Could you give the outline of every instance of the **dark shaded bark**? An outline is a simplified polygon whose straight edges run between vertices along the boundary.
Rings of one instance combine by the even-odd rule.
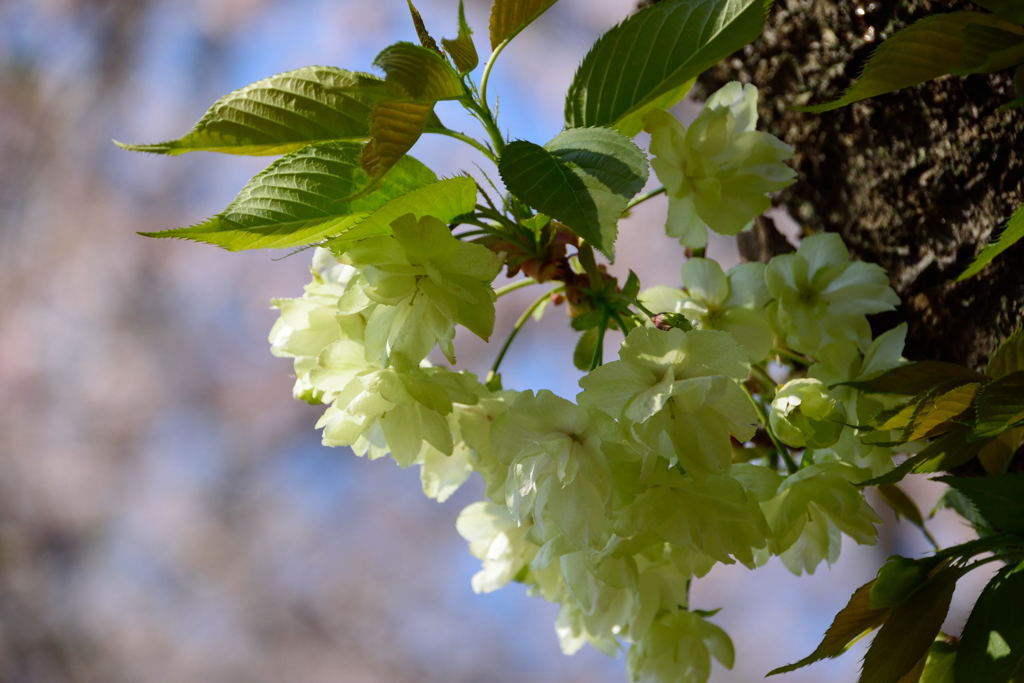
[[[849,85],[875,47],[896,30],[929,13],[976,8],[972,3],[919,0],[867,2],[826,2],[810,0],[777,0],[761,38],[701,78],[699,98],[733,78],[756,84],[760,91],[761,127],[795,146],[798,182],[778,197],[807,232],[832,231],[840,233],[857,257],[885,266],[904,306],[878,323],[887,327],[904,318],[910,324],[906,356],[981,365],[999,341],[1020,325],[1024,310],[1024,243],[1017,245],[974,278],[958,284],[954,280],[1024,199],[1024,159],[1021,154],[1022,110],[999,113],[995,109],[1014,97],[1010,73],[944,78],[819,115],[795,112],[792,106],[833,100]]]

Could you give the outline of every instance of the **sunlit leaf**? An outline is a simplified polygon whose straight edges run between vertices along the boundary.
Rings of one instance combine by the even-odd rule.
[[[443,54],[441,50],[427,29],[421,15],[414,5],[412,0],[406,0],[416,32],[422,46],[431,50],[442,56]]]
[[[503,42],[512,38],[516,35],[553,5],[558,0],[494,0],[491,11],[489,28],[492,49],[496,47]]]
[[[269,248],[287,248],[305,245],[345,232],[389,200],[436,180],[436,176],[424,165],[409,156],[401,160],[382,181],[374,193],[355,199],[345,200],[370,180],[360,165],[362,145],[348,142],[332,142],[311,145],[277,160],[248,182],[240,193],[223,212],[198,225],[153,233],[142,233],[147,236],[181,238],[217,245],[229,250]]]
[[[956,280],[960,281],[971,277],[979,272],[995,258],[1019,241],[1024,237],[1024,204],[1011,215],[999,236],[995,241],[982,249],[968,267]]]
[[[606,128],[588,128],[565,130],[542,147],[526,141],[515,141],[506,146],[498,163],[502,177],[511,192],[532,207],[560,221],[594,246],[610,254],[615,237],[615,226],[626,207],[626,202],[642,188],[647,178],[647,159],[642,151],[616,131]]]
[[[432,114],[433,102],[413,100],[393,100],[378,104],[373,111],[371,117],[371,140],[363,149],[362,164],[372,180],[380,178],[408,152],[420,137]]]
[[[1024,329],[1019,328],[1003,341],[990,358],[986,370],[986,376],[993,378],[998,378],[1016,371],[1024,371]]]
[[[391,223],[398,218],[407,214],[412,214],[418,219],[428,216],[432,216],[446,223],[461,215],[471,212],[475,206],[477,191],[476,184],[470,177],[461,176],[442,180],[419,187],[392,199],[365,217],[337,238],[330,240],[324,245],[339,253],[354,242],[367,237],[389,234]]]
[[[174,155],[195,151],[206,151],[251,155],[267,155],[288,153],[313,142],[366,139],[370,133],[370,112],[377,103],[395,96],[393,88],[376,76],[331,67],[310,66],[272,76],[232,92],[217,100],[188,134],[178,140],[146,145],[117,144],[128,150]]]
[[[972,382],[953,388],[923,402],[921,409],[916,412],[911,422],[906,429],[904,440],[913,441],[929,436],[933,436],[935,431],[951,420],[968,410],[981,385],[977,382]]]
[[[464,11],[463,0],[460,0],[458,14],[458,33],[456,39],[442,39],[442,45],[454,62],[459,73],[465,74],[473,70],[478,64],[479,60],[477,51],[472,38],[472,31],[466,20]]]
[[[981,389],[975,402],[976,416],[975,433],[984,436],[994,436],[1004,431],[1024,424],[1024,371],[1017,371],[1004,376],[988,384]]]
[[[988,584],[979,597],[965,625],[954,667],[958,681],[1013,681],[1024,664],[1024,621],[1020,616],[1019,606],[1024,605],[1024,565],[1011,566],[998,573]]]
[[[387,82],[400,89],[408,98],[433,101],[459,98],[465,94],[461,79],[455,71],[441,55],[431,49],[405,42],[400,42],[387,47],[378,54],[373,64],[385,71]]]
[[[836,657],[846,652],[851,645],[883,623],[889,615],[889,608],[873,608],[870,604],[870,592],[875,580],[872,580],[855,591],[845,607],[837,614],[817,648],[808,656],[792,664],[774,669],[768,673],[768,676],[793,671],[823,659]]]
[[[860,681],[864,683],[896,683],[924,657],[935,638],[946,616],[956,583],[962,574],[961,569],[945,568],[936,572],[925,585],[911,594],[904,602],[893,608],[876,636],[865,656]]]
[[[666,0],[637,12],[602,36],[588,54],[577,71],[566,99],[565,118],[567,127],[614,126],[630,138],[641,131],[643,114],[654,107],[668,108],[684,96],[692,79],[717,62],[757,38],[761,31],[771,0]]]
[[[968,25],[999,28],[1012,32],[1020,29],[995,15],[965,11],[926,16],[889,37],[873,53],[860,76],[841,98],[825,104],[797,108],[802,111],[818,113],[838,108],[863,99],[891,92],[948,74],[965,67],[965,50],[970,40],[971,48],[968,57],[973,63],[986,59],[980,55],[985,49],[982,37],[976,34],[965,39],[964,30]]]

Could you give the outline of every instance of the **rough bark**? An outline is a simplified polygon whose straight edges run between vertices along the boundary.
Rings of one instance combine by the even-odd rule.
[[[877,322],[886,327],[904,318],[910,325],[906,355],[913,359],[933,358],[980,366],[999,341],[1020,325],[1024,309],[1024,244],[1017,244],[976,277],[958,284],[954,280],[1024,199],[1024,159],[1020,153],[1022,110],[999,113],[995,109],[1014,97],[1010,73],[944,78],[819,115],[795,112],[791,106],[833,100],[849,85],[879,42],[915,19],[936,12],[978,8],[971,3],[919,0],[859,2],[826,2],[811,0],[777,0],[760,39],[702,77],[700,87],[707,93],[733,78],[756,84],[761,92],[761,127],[795,146],[799,181],[778,197],[807,232],[832,231],[840,233],[858,257],[885,266],[904,303],[900,311]]]

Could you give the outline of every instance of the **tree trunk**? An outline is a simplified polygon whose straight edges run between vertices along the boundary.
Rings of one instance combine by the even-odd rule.
[[[698,98],[733,79],[754,83],[760,90],[761,128],[795,146],[798,181],[777,199],[808,232],[829,231],[839,232],[856,256],[885,267],[904,304],[899,311],[876,322],[885,328],[904,318],[910,324],[906,354],[911,359],[941,359],[980,367],[1001,339],[1021,324],[1024,307],[1024,242],[1007,251],[978,276],[957,284],[955,280],[982,246],[991,240],[1010,214],[1024,202],[1024,161],[1020,152],[1022,111],[996,112],[997,108],[1014,97],[1010,73],[944,78],[822,114],[793,112],[791,106],[831,101],[845,91],[878,43],[918,18],[937,12],[977,8],[969,2],[894,1],[824,2],[809,0],[777,0],[760,39],[702,77]]]

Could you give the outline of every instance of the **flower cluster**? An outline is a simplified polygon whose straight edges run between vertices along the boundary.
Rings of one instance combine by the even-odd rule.
[[[617,325],[627,333],[615,360],[594,368],[580,380],[581,391],[572,401],[545,391],[501,391],[469,374],[433,366],[424,359],[436,347],[453,364],[456,325],[487,339],[495,323],[493,281],[502,265],[500,257],[480,243],[461,241],[437,218],[406,215],[390,223],[390,233],[363,239],[338,256],[319,248],[314,256],[313,279],[302,297],[275,301],[281,315],[269,335],[274,355],[294,358],[296,397],[328,405],[319,422],[325,445],[344,446],[370,458],[389,456],[401,467],[419,465],[425,495],[444,501],[475,472],[483,479],[487,498],[463,509],[456,526],[482,564],[471,585],[478,592],[494,591],[514,581],[560,606],[555,629],[567,654],[588,643],[611,655],[628,646],[627,665],[633,682],[706,682],[714,660],[731,667],[734,657],[731,640],[690,598],[691,585],[718,564],[740,563],[752,569],[777,556],[794,573],[813,572],[822,562],[836,561],[844,535],[861,544],[874,542],[877,518],[856,485],[892,463],[889,449],[862,441],[857,428],[885,407],[843,383],[898,364],[904,331],[898,328],[872,341],[866,315],[891,308],[898,302],[879,267],[851,261],[838,235],[806,237],[794,253],[724,271],[715,261],[691,257],[681,268],[681,286],[631,290],[637,308],[657,315],[645,324]],[[767,193],[784,187],[794,175],[782,162],[792,150],[756,129],[756,90],[732,83],[717,93],[688,130],[663,111],[648,115],[654,164],[670,195],[669,231],[693,247],[705,244],[707,228],[734,235],[768,206]],[[788,382],[777,387],[778,360],[791,359]]]

